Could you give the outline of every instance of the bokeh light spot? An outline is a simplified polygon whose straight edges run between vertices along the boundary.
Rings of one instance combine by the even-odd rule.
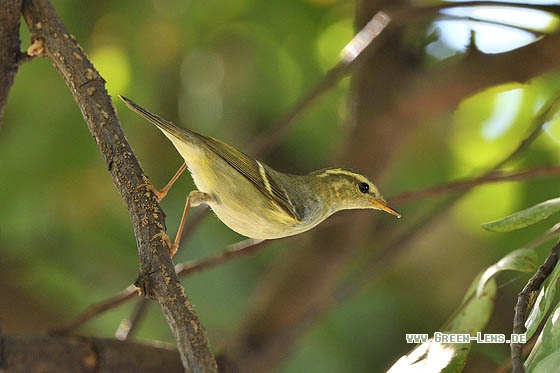
[[[325,71],[334,66],[339,60],[341,51],[344,47],[352,38],[354,34],[351,20],[345,19],[329,26],[319,37],[317,43],[317,49],[319,56],[320,65]]]
[[[104,46],[93,50],[91,54],[91,59],[95,66],[107,83],[107,89],[110,95],[114,95],[119,94],[125,91],[130,82],[131,73],[130,70],[130,64],[127,56],[122,49],[114,46]]]

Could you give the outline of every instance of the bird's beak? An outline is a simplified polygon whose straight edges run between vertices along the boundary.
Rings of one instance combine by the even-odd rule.
[[[385,201],[381,198],[370,198],[370,201],[373,205],[375,207],[378,209],[382,210],[397,217],[397,218],[401,218],[401,214],[387,205]]]

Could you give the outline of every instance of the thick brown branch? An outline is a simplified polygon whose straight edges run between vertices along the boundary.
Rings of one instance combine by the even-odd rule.
[[[24,16],[32,35],[32,48],[33,54],[43,55],[52,61],[71,91],[80,109],[88,127],[102,154],[108,169],[131,217],[138,246],[140,262],[140,272],[136,283],[143,293],[154,299],[159,303],[175,337],[185,369],[192,371],[213,371],[217,369],[205,332],[186,295],[175,273],[167,247],[161,239],[153,239],[164,230],[164,214],[151,194],[138,186],[149,182],[148,178],[143,172],[125,138],[117,118],[110,98],[105,90],[104,81],[75,40],[67,31],[48,0],[24,0],[23,5]]]
[[[176,350],[169,348],[144,344],[97,338],[74,337],[36,336],[5,336],[0,336],[0,372],[56,372],[60,373],[75,372],[161,372],[164,366],[165,372],[182,372],[182,367],[180,357]]]
[[[9,91],[11,87],[20,62],[20,58],[21,54],[20,47],[19,31],[21,14],[22,0],[0,0],[0,93],[0,125],[3,120],[3,113],[6,103]]]

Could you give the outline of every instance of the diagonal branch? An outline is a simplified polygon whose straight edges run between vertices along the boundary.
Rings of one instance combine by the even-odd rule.
[[[158,234],[162,233],[165,227],[164,214],[152,195],[137,187],[149,182],[125,138],[104,85],[104,81],[76,41],[68,32],[48,0],[23,0],[23,14],[31,32],[32,44],[29,51],[33,54],[41,55],[51,60],[68,86],[103,157],[115,184],[131,217],[139,251],[140,269],[136,284],[146,296],[156,300],[159,304],[175,337],[184,368],[190,371],[216,371],[217,367],[203,328],[188,299],[176,275],[167,247],[161,239],[152,239]]]
[[[341,52],[339,62],[332,68],[327,73],[315,87],[295,104],[269,131],[262,134],[255,142],[253,149],[256,154],[260,155],[265,154],[271,151],[283,137],[283,136],[294,124],[295,119],[302,114],[304,110],[320,96],[332,88],[343,78],[348,75],[358,58],[362,56],[363,52],[367,49],[369,54],[372,52],[370,47],[372,42],[376,39],[391,22],[391,18],[384,11],[379,11],[372,18],[354,37],[345,47]]]
[[[75,318],[69,321],[59,325],[55,328],[48,331],[53,334],[64,335],[69,334],[76,329],[86,323],[86,322],[107,311],[115,308],[129,301],[138,297],[138,294],[136,286],[130,285],[112,297],[91,305],[84,311]]]
[[[446,193],[459,192],[481,185],[491,183],[511,181],[529,180],[538,177],[543,177],[560,174],[560,166],[548,166],[512,173],[502,174],[494,173],[470,179],[465,179],[421,189],[403,193],[389,199],[390,203],[403,203],[441,195]],[[230,246],[222,252],[204,259],[176,264],[175,269],[179,278],[183,278],[204,270],[212,268],[235,259],[253,254],[270,243],[270,240],[258,242],[252,239],[248,239]],[[85,323],[101,314],[136,298],[136,289],[132,284],[112,297],[91,305],[74,319],[58,326],[50,332],[57,334],[68,334]],[[412,235],[412,231],[407,231],[406,236]]]
[[[433,186],[422,189],[418,189],[403,193],[388,199],[391,204],[399,204],[405,202],[417,200],[441,195],[445,193],[467,190],[474,187],[486,184],[499,182],[527,180],[532,178],[560,175],[560,166],[546,166],[513,173],[505,173],[498,171],[494,172],[490,172],[484,175],[472,178],[467,178]]]
[[[250,255],[265,247],[273,241],[267,240],[263,241],[254,239],[247,239],[238,243],[231,245],[223,252],[198,261],[192,261],[176,264],[175,269],[178,277],[182,278],[219,265],[237,258]],[[112,297],[91,305],[84,311],[74,319],[59,326],[55,329],[50,331],[55,334],[68,334],[88,321],[109,310],[117,307],[137,297],[135,285],[130,285]]]
[[[3,120],[3,111],[7,100],[8,94],[18,69],[21,58],[19,32],[21,13],[22,0],[0,0],[0,36],[0,125]]]
[[[345,281],[336,291],[336,295],[319,306],[315,312],[324,312],[330,307],[340,304],[354,295],[374,278],[378,276],[398,257],[409,247],[408,243],[417,237],[418,233],[422,232],[432,221],[450,208],[473,188],[480,184],[468,181],[464,184],[460,182],[456,184],[460,193],[447,199],[435,209],[425,215],[423,219],[412,226],[377,254],[364,262],[353,276]],[[560,95],[552,98],[535,117],[531,126],[531,131],[522,139],[514,150],[490,168],[479,177],[471,179],[482,181],[488,178],[492,178],[498,169],[522,154],[526,151],[540,135],[553,114],[557,111],[557,106],[560,102]],[[511,180],[517,180],[518,175],[525,176],[538,173],[529,171],[511,175]]]

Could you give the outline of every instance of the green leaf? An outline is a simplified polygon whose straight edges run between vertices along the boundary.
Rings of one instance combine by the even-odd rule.
[[[547,373],[557,371],[560,364],[560,350],[554,350],[556,351],[551,351],[551,353],[539,362],[533,367],[527,369],[527,372],[536,373]]]
[[[506,232],[527,227],[547,218],[551,215],[559,211],[560,211],[560,198],[555,198],[540,203],[531,207],[495,221],[483,224],[482,225],[483,228],[489,231],[498,232]]]
[[[456,352],[454,347],[455,345],[436,343],[431,337],[428,341],[417,346],[408,354],[401,357],[386,373],[396,373],[406,371],[411,371],[440,372],[450,365]],[[461,369],[456,370],[461,372]]]
[[[535,373],[557,371],[557,367],[560,366],[560,351],[558,347],[560,344],[560,324],[558,320],[560,317],[560,307],[557,305],[556,309],[548,319],[531,352],[525,363],[527,372]]]
[[[391,368],[388,372],[392,373],[406,371],[447,372],[462,372],[471,348],[471,343],[448,343],[436,342],[434,338],[430,338],[427,342],[417,346],[406,355],[402,356]],[[485,327],[492,313],[497,286],[494,279],[489,279],[483,286],[483,290],[480,296],[475,296],[481,275],[478,275],[470,286],[460,306],[444,329],[446,333],[474,335]]]
[[[560,265],[556,265],[553,271],[541,288],[529,314],[525,323],[526,329],[526,339],[529,340],[534,334],[540,324],[546,315],[554,299],[558,280],[560,277]]]
[[[446,333],[474,335],[484,329],[490,317],[493,310],[497,286],[494,276],[498,273],[505,270],[512,270],[522,272],[530,272],[536,269],[537,256],[534,250],[522,248],[511,252],[496,263],[477,275],[469,287],[460,305],[450,319],[442,329]],[[391,368],[389,372],[411,371],[450,372],[458,372],[462,371],[471,348],[472,343],[447,343],[437,342],[433,337],[426,342],[417,346],[406,355],[402,356]]]
[[[482,274],[477,289],[477,296],[480,295],[487,281],[501,271],[510,270],[521,272],[533,272],[537,267],[537,253],[532,249],[527,249],[523,248],[514,251],[504,257],[495,264],[487,268]]]
[[[448,324],[447,331],[455,333],[468,333],[473,334],[481,330],[485,327],[493,309],[495,295],[497,290],[497,286],[495,280],[490,278],[485,281],[479,293],[482,274],[479,274],[471,284],[465,295],[461,304]]]

